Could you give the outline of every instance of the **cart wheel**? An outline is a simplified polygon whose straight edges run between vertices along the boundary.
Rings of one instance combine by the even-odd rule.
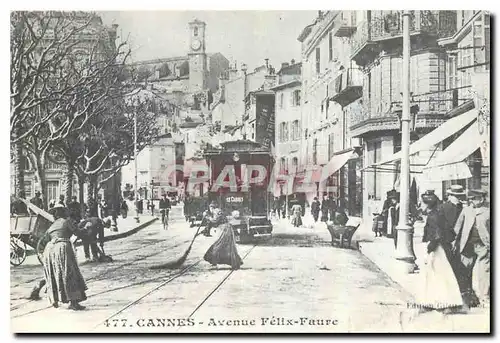
[[[11,265],[15,266],[19,266],[20,265],[25,261],[27,253],[26,252],[26,244],[22,241],[18,239],[14,238],[11,237],[10,242],[10,261]]]
[[[45,248],[47,244],[50,240],[50,236],[49,235],[45,233],[38,241],[36,248],[36,251],[39,262],[43,265],[43,255]]]

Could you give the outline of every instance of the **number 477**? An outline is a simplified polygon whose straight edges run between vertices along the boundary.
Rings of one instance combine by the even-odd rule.
[[[125,319],[114,319],[108,320],[109,319],[105,320],[104,325],[107,327],[119,327],[121,322],[121,327],[125,327],[127,322],[127,320]]]

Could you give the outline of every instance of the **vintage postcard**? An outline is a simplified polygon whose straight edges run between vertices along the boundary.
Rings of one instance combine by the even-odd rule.
[[[19,333],[490,333],[490,13],[480,10],[158,11],[106,12],[60,11],[12,11],[10,17],[10,142],[11,146],[10,289],[11,331]]]

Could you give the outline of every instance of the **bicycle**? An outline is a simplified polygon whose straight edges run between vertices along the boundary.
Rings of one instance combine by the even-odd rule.
[[[160,211],[162,215],[162,221],[163,229],[165,229],[165,231],[168,227],[168,223],[169,209],[161,209]]]

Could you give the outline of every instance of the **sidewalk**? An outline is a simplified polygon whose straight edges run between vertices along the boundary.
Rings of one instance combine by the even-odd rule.
[[[425,282],[423,273],[420,272],[424,267],[426,255],[427,243],[422,242],[424,223],[416,222],[414,229],[414,251],[416,258],[416,264],[420,267],[420,271],[411,274],[407,274],[398,269],[397,261],[394,256],[395,250],[393,239],[382,237],[373,238],[373,241],[359,241],[359,251],[369,259],[382,271],[414,298],[419,290]],[[490,318],[489,309],[481,308],[472,308],[464,315],[450,317],[451,326],[466,332],[489,332],[490,322]]]
[[[118,231],[111,231],[111,228],[105,228],[104,233],[104,242],[116,240],[130,236],[134,234],[153,223],[153,222],[159,218],[148,215],[140,215],[139,218],[140,222],[138,224],[132,215],[125,218],[119,217],[117,220],[117,225]],[[28,256],[35,254],[34,248],[28,245],[27,246],[27,252]],[[81,240],[77,240],[74,246],[81,246],[82,244]]]

